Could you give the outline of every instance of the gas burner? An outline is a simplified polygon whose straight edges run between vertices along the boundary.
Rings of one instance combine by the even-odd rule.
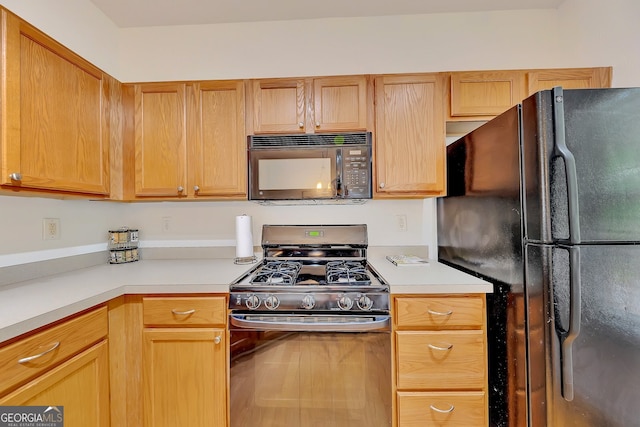
[[[298,273],[301,268],[301,263],[286,261],[269,261],[264,264],[255,274],[251,280],[251,284],[282,285],[294,285],[297,279]]]
[[[327,263],[326,270],[326,274],[327,284],[332,285],[342,284],[351,285],[369,285],[371,281],[364,263],[357,261],[331,261]]]

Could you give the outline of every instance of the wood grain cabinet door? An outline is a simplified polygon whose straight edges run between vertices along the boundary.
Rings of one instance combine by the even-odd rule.
[[[143,332],[143,375],[144,397],[144,427],[165,427],[184,426],[197,427],[226,426],[226,359],[225,330],[208,328],[146,328]]]
[[[611,77],[612,71],[611,67],[600,67],[596,68],[587,68],[536,70],[532,71],[527,74],[528,84],[528,93],[531,95],[541,90],[550,89],[556,86],[560,86],[564,89],[604,88],[611,87]]]
[[[365,76],[346,76],[338,77],[316,78],[313,82],[314,107],[313,112],[313,126],[317,132],[367,130],[367,80]]]
[[[186,112],[185,98],[186,94],[186,85],[182,83],[135,84],[135,196],[152,196],[177,197],[186,195],[187,177]]]
[[[21,387],[0,399],[0,405],[23,406],[59,406],[64,407],[64,427],[85,427],[89,426],[106,427],[110,426],[109,399],[109,375],[108,346],[107,341],[102,341]]]
[[[188,110],[189,171],[190,191],[195,196],[215,196],[219,198],[247,198],[247,158],[245,128],[244,82],[240,81],[198,82],[191,87],[192,98]]]
[[[5,10],[1,10],[1,40],[3,56],[1,88],[3,94],[0,108],[1,136],[1,158],[2,172],[0,184],[12,187],[105,195],[109,194],[109,172],[108,85],[101,71],[52,39]]]
[[[375,118],[376,122],[375,165],[376,177],[375,198],[399,198],[423,197],[443,194],[445,189],[444,167],[445,157],[445,141],[443,103],[444,79],[441,74],[420,74],[416,75],[378,76],[375,80]]]
[[[526,96],[525,89],[525,75],[523,71],[513,70],[515,71],[487,71],[455,72],[450,74],[450,120],[487,120],[502,113],[523,100]]]
[[[253,127],[253,133],[304,133],[306,116],[305,83],[304,79],[292,78],[294,79],[268,79],[252,81]]]

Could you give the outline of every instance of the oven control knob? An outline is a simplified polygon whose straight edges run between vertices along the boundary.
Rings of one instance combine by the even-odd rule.
[[[367,311],[371,309],[373,305],[373,301],[366,295],[361,295],[357,300],[357,306],[362,310],[363,310]]]
[[[248,309],[253,310],[257,309],[260,305],[261,301],[260,301],[259,297],[254,294],[253,294],[249,296],[248,296],[245,303]]]
[[[340,297],[337,302],[338,303],[338,307],[342,310],[349,310],[353,307],[353,303],[352,299],[345,295]]]
[[[302,300],[302,308],[307,309],[312,309],[314,308],[316,303],[313,295],[305,295]]]
[[[274,310],[278,307],[280,302],[276,296],[272,295],[269,295],[264,302],[265,306],[270,310]]]

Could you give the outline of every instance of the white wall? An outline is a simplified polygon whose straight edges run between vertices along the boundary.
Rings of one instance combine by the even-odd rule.
[[[449,70],[545,67],[614,66],[614,86],[640,86],[640,26],[636,25],[640,7],[636,0],[566,0],[558,10],[547,10],[314,20],[194,26],[118,29],[87,0],[5,0],[0,3],[122,81],[146,81],[372,73],[421,72]],[[249,202],[121,204],[83,201],[68,201],[0,196],[0,233],[7,244],[0,246],[0,264],[14,253],[80,247],[105,243],[107,230],[124,225],[139,227],[143,238],[159,241],[206,240],[223,244],[234,238],[233,217],[246,212],[254,217],[254,233],[263,223],[364,222],[370,225],[370,242],[375,245],[418,244],[435,245],[435,214],[433,200],[373,201],[362,206],[262,207]],[[61,218],[62,236],[59,241],[42,241],[41,222],[44,217]],[[396,214],[407,214],[409,232],[394,232],[393,223]],[[172,217],[170,231],[161,231],[162,217]]]

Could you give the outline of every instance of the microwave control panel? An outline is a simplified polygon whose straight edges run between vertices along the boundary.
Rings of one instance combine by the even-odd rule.
[[[343,147],[342,151],[343,171],[342,182],[344,197],[351,198],[367,198],[371,197],[371,157],[369,151],[370,147]]]

